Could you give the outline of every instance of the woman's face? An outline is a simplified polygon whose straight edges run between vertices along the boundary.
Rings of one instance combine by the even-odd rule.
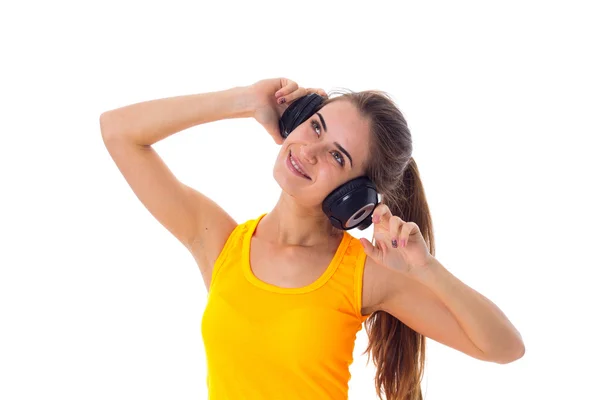
[[[352,179],[363,175],[368,151],[369,128],[368,121],[361,117],[354,105],[345,100],[337,100],[327,105],[296,128],[283,142],[275,164],[273,173],[275,179],[284,191],[306,207],[320,206],[327,195],[340,185]],[[308,177],[303,176],[295,170],[292,160]]]

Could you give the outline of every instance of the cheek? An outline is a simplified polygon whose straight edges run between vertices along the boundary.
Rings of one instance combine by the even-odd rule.
[[[330,153],[326,153],[321,161],[321,166],[320,171],[322,176],[329,182],[333,184],[334,181],[339,181],[345,174],[343,167],[338,164],[338,163]]]
[[[345,182],[347,180],[341,179],[342,172],[333,165],[329,164],[321,169],[315,184],[316,191],[323,195],[323,198]]]
[[[297,127],[288,137],[291,137],[297,140],[306,140],[311,138],[312,137],[316,137],[316,133],[312,132],[312,128],[308,122],[305,123]]]

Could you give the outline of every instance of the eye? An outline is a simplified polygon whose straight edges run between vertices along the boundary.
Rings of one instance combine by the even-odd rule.
[[[315,120],[313,120],[312,119],[311,124],[313,128],[319,137],[321,134],[321,127],[319,123]]]
[[[345,163],[345,159],[338,151],[334,151],[330,154],[334,155],[334,157],[339,164],[343,167],[344,167]],[[321,136],[321,127],[320,123],[316,120],[311,120],[311,125],[319,137]]]
[[[345,160],[342,155],[338,152],[337,151],[333,151],[332,154],[335,154],[334,157],[342,167],[345,165]],[[337,157],[335,156],[336,154],[337,156]]]

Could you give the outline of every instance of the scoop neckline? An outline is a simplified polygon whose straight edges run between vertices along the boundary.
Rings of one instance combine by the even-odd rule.
[[[302,287],[292,288],[287,288],[274,285],[263,281],[256,277],[251,269],[250,258],[250,248],[251,240],[259,222],[267,213],[263,213],[251,225],[246,233],[243,240],[242,259],[242,266],[244,274],[248,281],[259,288],[272,292],[290,294],[295,294],[306,293],[317,289],[324,285],[335,272],[343,257],[346,251],[350,241],[350,235],[345,231],[343,231],[343,237],[333,257],[328,266],[321,276],[311,283]]]

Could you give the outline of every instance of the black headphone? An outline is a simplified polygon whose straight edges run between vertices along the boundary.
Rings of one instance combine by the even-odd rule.
[[[366,176],[362,176],[344,183],[329,194],[322,203],[322,208],[334,227],[344,230],[349,230],[357,227],[360,231],[368,228],[372,222],[372,213],[378,203],[378,196],[374,183]],[[324,99],[318,94],[312,93],[296,100],[285,110],[279,122],[281,136],[285,139],[297,127],[304,122],[320,109]]]

